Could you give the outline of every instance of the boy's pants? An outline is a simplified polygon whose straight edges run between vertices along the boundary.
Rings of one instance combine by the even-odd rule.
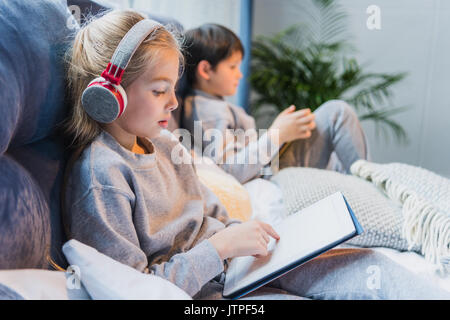
[[[367,141],[360,123],[356,114],[352,108],[345,102],[340,100],[330,100],[322,105],[314,112],[315,116],[316,128],[313,130],[310,138],[293,141],[285,150],[278,159],[279,162],[277,166],[277,159],[272,160],[272,174],[286,167],[311,167],[321,169],[332,169],[344,173],[350,173],[350,166],[357,160],[362,159],[369,160],[369,155]]]

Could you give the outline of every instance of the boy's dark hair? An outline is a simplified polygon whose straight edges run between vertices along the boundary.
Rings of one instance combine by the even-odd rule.
[[[238,36],[231,30],[223,26],[216,24],[205,24],[201,26],[185,32],[185,46],[184,50],[185,58],[185,75],[188,86],[192,88],[195,83],[195,79],[196,69],[200,61],[205,60],[209,62],[213,69],[223,60],[224,60],[231,56],[234,52],[239,51],[244,57],[244,48]]]

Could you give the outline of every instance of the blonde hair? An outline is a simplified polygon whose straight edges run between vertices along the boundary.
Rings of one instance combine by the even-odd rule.
[[[132,26],[146,17],[133,10],[113,10],[87,19],[76,35],[73,44],[66,54],[68,95],[71,108],[68,119],[63,125],[65,133],[71,138],[71,147],[76,148],[84,147],[94,140],[101,131],[101,125],[89,117],[82,107],[81,98],[83,91],[92,80],[99,76],[106,67],[119,43]],[[140,76],[147,66],[156,66],[162,52],[169,49],[178,51],[180,63],[180,72],[182,72],[184,63],[181,45],[180,36],[165,27],[155,29],[142,43],[132,57],[122,77],[121,85],[125,88]]]

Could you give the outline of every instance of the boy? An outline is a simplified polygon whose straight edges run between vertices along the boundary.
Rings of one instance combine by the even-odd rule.
[[[348,173],[352,163],[359,159],[367,159],[368,155],[365,137],[357,117],[353,110],[343,101],[333,100],[324,104],[313,113],[308,109],[295,111],[295,106],[291,106],[280,113],[266,133],[257,138],[255,120],[241,108],[230,104],[223,97],[235,95],[240,80],[243,76],[239,68],[244,54],[244,49],[239,39],[231,30],[216,24],[206,24],[185,33],[185,52],[186,66],[185,75],[189,89],[183,100],[182,124],[194,137],[194,147],[201,145],[204,155],[212,157],[220,167],[244,183],[261,175],[263,167],[274,161],[280,146],[290,143],[279,158],[279,169],[291,166],[302,166],[326,169],[334,152],[338,159],[339,170]],[[249,141],[229,143],[230,130],[242,130],[248,134]],[[265,146],[269,146],[269,156],[264,158],[255,156]],[[195,126],[200,126],[202,131],[201,141],[196,141]],[[213,129],[213,133],[221,132],[221,139],[209,137],[208,133]],[[255,163],[247,160],[252,158],[259,158]]]

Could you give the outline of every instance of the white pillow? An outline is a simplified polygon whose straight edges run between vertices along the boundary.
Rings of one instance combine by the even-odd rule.
[[[178,287],[170,282],[160,277],[154,275],[142,273],[99,252],[95,249],[76,240],[72,239],[64,244],[63,251],[68,261],[75,271],[78,266],[80,273],[80,281],[94,300],[98,299],[105,300],[157,300],[161,299],[168,300],[192,300],[190,296]]]
[[[0,270],[0,283],[16,293],[26,300],[86,300],[91,299],[82,285],[72,289],[67,284],[70,279],[71,275],[62,271],[56,271],[33,269],[16,269],[12,270]]]
[[[251,218],[265,222],[274,225],[282,221],[287,215],[287,211],[284,205],[282,191],[275,183],[261,178],[256,178],[244,184],[244,185],[251,199],[252,211],[253,213]]]

